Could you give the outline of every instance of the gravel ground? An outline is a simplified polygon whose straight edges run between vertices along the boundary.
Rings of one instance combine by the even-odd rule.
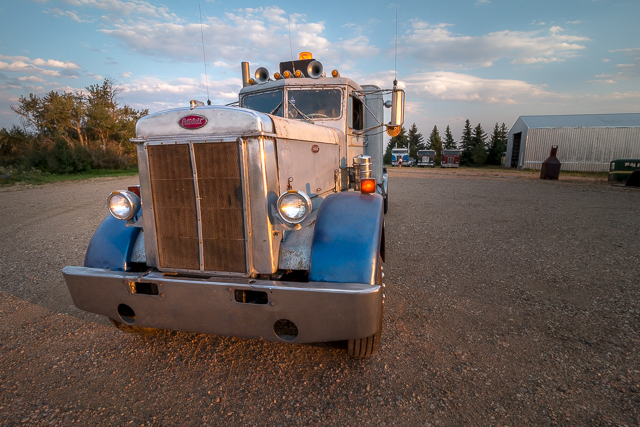
[[[639,425],[640,415],[640,221],[640,190],[606,185],[602,181],[563,177],[557,182],[534,179],[535,175],[457,170],[390,170],[390,206],[386,220],[387,256],[384,331],[379,355],[364,361],[348,359],[341,344],[293,345],[175,332],[133,336],[116,330],[103,318],[77,310],[73,307],[60,271],[64,265],[81,265],[90,237],[104,215],[107,192],[134,184],[138,178],[117,178],[0,190],[0,425],[338,425],[456,426]]]

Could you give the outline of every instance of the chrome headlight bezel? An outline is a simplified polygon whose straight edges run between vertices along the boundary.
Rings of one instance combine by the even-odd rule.
[[[288,190],[280,195],[277,202],[277,211],[280,218],[284,223],[291,225],[295,225],[299,224],[308,218],[312,209],[312,204],[308,195],[302,191],[294,190]],[[304,212],[300,215],[287,215],[287,207],[291,207],[290,203],[294,203],[297,200],[300,204],[297,208],[303,208]]]
[[[141,205],[140,198],[133,192],[126,190],[120,190],[116,191],[113,191],[108,197],[107,203],[108,209],[111,215],[118,220],[127,221],[132,219],[139,213]],[[116,207],[123,208],[121,209],[116,209],[115,201],[122,203]]]

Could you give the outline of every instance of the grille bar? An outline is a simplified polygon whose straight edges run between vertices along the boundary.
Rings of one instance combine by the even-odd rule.
[[[151,186],[153,198],[159,259],[159,268],[167,270],[189,270],[246,273],[247,269],[245,239],[244,198],[238,142],[218,142],[214,143],[165,144],[148,146]]]

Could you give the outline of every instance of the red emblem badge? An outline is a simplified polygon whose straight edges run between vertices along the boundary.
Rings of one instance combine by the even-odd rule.
[[[205,117],[197,115],[191,115],[183,117],[179,120],[179,124],[182,128],[189,129],[198,129],[203,127],[207,124],[207,120]]]
[[[313,154],[314,152],[314,154],[319,152],[320,148],[317,144],[313,144],[315,145],[312,145],[311,150]]]

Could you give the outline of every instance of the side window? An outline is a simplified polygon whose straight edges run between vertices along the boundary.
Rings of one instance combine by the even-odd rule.
[[[363,102],[357,97],[349,96],[349,127],[355,130],[364,130],[364,111]]]

